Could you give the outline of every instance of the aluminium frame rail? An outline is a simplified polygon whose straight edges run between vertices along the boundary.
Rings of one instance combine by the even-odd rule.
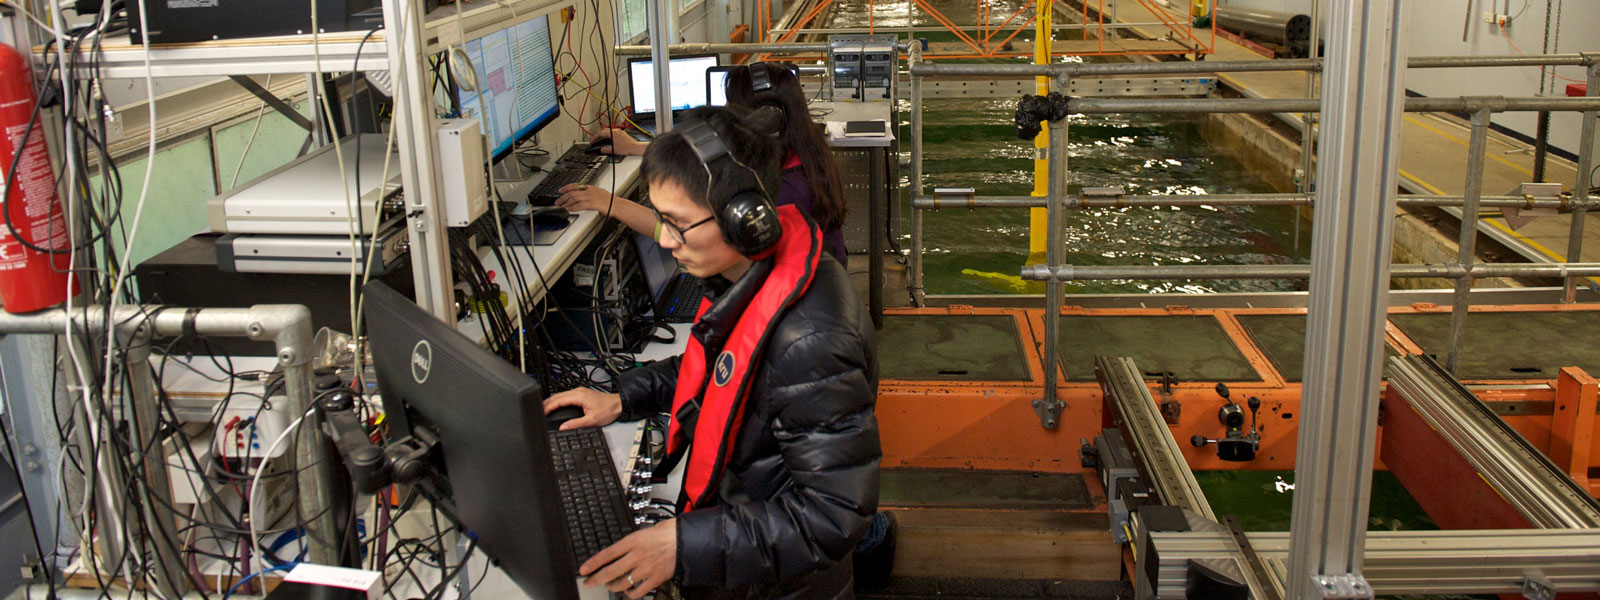
[[[1387,369],[1389,386],[1483,477],[1532,527],[1551,529],[1600,529],[1600,504],[1546,456],[1512,428],[1481,400],[1427,355],[1390,356]]]
[[[1385,595],[1475,593],[1518,595],[1529,580],[1541,580],[1559,592],[1600,591],[1600,532],[1589,530],[1492,530],[1406,531],[1372,531],[1365,536],[1363,573],[1371,592]],[[1243,560],[1233,539],[1224,532],[1149,532],[1160,567],[1156,590],[1175,590],[1181,597],[1185,582],[1180,575],[1190,560]],[[1286,532],[1250,532],[1246,535],[1254,552],[1265,562],[1281,590],[1287,575],[1290,534]]]
[[[1098,356],[1095,360],[1095,372],[1107,403],[1122,424],[1130,447],[1137,461],[1145,470],[1146,481],[1164,504],[1188,510],[1213,521],[1218,519],[1165,420],[1139,369],[1131,358],[1118,356]]]

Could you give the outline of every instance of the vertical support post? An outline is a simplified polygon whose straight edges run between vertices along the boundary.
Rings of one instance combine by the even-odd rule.
[[[129,496],[126,487],[128,480],[108,445],[103,425],[109,421],[103,401],[94,401],[94,391],[83,389],[83,383],[74,377],[68,389],[85,399],[75,407],[75,418],[80,422],[77,427],[81,456],[97,458],[84,467],[91,470],[92,480],[86,483],[84,491],[88,498],[79,516],[86,524],[91,503],[99,530],[84,532],[93,538],[84,542],[90,544],[84,551],[87,566],[104,572],[105,567],[124,568],[129,551],[125,535],[125,505],[119,503]],[[70,369],[94,369],[97,363],[88,352],[90,332],[100,330],[91,326],[86,313],[81,327],[75,323],[71,324],[76,334],[66,340]]]
[[[1593,111],[1580,112],[1582,121],[1577,178],[1574,193],[1576,207],[1571,214],[1571,223],[1568,248],[1566,255],[1568,263],[1582,262],[1582,250],[1584,234],[1585,204],[1589,197],[1590,173],[1595,167],[1594,145],[1597,113]],[[1585,53],[1585,66],[1587,77],[1587,97],[1600,96],[1600,53]],[[1577,277],[1567,279],[1564,285],[1563,302],[1571,303],[1576,301]]]
[[[451,265],[448,257],[447,230],[444,224],[439,178],[434,176],[439,161],[432,110],[434,99],[423,62],[424,48],[422,29],[424,3],[401,0],[383,0],[387,52],[393,80],[395,115],[393,122],[403,151],[399,152],[417,299],[420,306],[447,324],[453,325],[455,321]]]
[[[657,135],[668,133],[673,129],[674,117],[671,105],[670,60],[669,45],[673,36],[672,20],[674,11],[668,2],[662,1],[647,2],[648,24],[648,34],[650,41],[653,72],[656,111]]]
[[[310,112],[309,119],[312,123],[311,135],[313,147],[320,147],[330,143],[331,139],[327,128],[327,117],[324,113],[321,101],[321,96],[325,91],[323,83],[315,73],[308,73],[304,75],[307,94],[307,107]]]
[[[1053,36],[1053,0],[1037,0],[1036,6],[1035,57],[1034,64],[1045,65],[1050,63],[1052,54],[1051,43]],[[1033,196],[1045,196],[1049,194],[1048,186],[1049,160],[1046,153],[1049,146],[1049,128],[1044,128],[1034,141],[1035,155],[1034,165],[1035,169]],[[1030,208],[1029,263],[1037,263],[1046,251],[1047,239],[1041,232],[1048,224],[1047,210],[1040,208]],[[1050,92],[1050,76],[1036,76],[1036,94],[1043,96]]]
[[[729,38],[731,31],[729,24],[729,0],[710,0],[707,4],[707,17],[709,21],[709,27],[712,33],[708,41],[712,43],[721,43],[732,42]],[[719,58],[725,65],[729,56],[725,54]]]
[[[1319,115],[1311,113],[1300,114],[1302,126],[1301,137],[1300,172],[1298,174],[1297,188],[1300,193],[1309,193],[1313,188],[1314,156],[1316,121]],[[1311,30],[1309,34],[1310,54],[1312,58],[1317,58],[1317,50],[1320,45],[1320,1],[1314,0],[1311,3]],[[1306,97],[1310,98],[1319,97],[1318,71],[1312,69],[1306,71]],[[1297,214],[1296,219],[1296,231],[1299,231],[1299,219]]]
[[[1600,387],[1600,382],[1578,367],[1564,367],[1559,371],[1556,386],[1556,398],[1551,427],[1551,434],[1548,454],[1552,461],[1586,490],[1592,489],[1588,474],[1590,465],[1597,399],[1597,391]]]
[[[64,500],[56,491],[61,475],[57,468],[65,440],[57,438],[55,411],[60,396],[51,382],[55,366],[51,360],[50,338],[43,336],[10,336],[0,339],[0,396],[7,398],[26,398],[34,400],[7,402],[3,417],[9,420],[11,433],[15,438],[18,463],[14,466],[34,507],[32,526],[37,535],[39,546],[46,553],[77,546],[78,536],[76,529],[58,521],[56,509]],[[54,570],[58,564],[43,563],[44,568]],[[48,557],[38,557],[42,563]]]
[[[873,147],[865,150],[868,161],[869,214],[868,255],[869,260],[868,281],[869,311],[875,329],[881,330],[883,325],[884,250],[887,204],[891,200],[886,190],[888,147]]]
[[[923,106],[922,77],[912,72],[910,81],[911,91],[911,182],[914,199],[923,195]],[[925,306],[925,292],[923,281],[924,210],[913,207],[911,211],[911,226],[910,285],[911,299],[915,307]],[[919,40],[913,38],[910,47],[908,64],[913,68],[922,63],[921,45]]]
[[[1475,247],[1477,235],[1478,214],[1483,184],[1483,170],[1491,112],[1486,109],[1480,109],[1472,114],[1468,162],[1458,248],[1458,263],[1465,271],[1457,278],[1452,299],[1452,312],[1449,353],[1445,368],[1453,375],[1459,375],[1460,356],[1464,347],[1465,322],[1468,314],[1469,296],[1473,281],[1470,270],[1475,261]]]
[[[124,404],[134,448],[144,455],[138,457],[143,472],[139,478],[144,494],[140,497],[157,500],[154,504],[148,501],[140,503],[144,521],[153,525],[146,536],[141,536],[143,556],[153,557],[155,564],[149,571],[161,596],[177,599],[189,590],[179,551],[180,546],[176,514],[165,508],[173,505],[165,448],[158,440],[156,387],[149,363],[152,332],[142,321],[127,334],[125,362],[130,389],[124,390]]]
[[[1286,585],[1290,600],[1321,598],[1335,591],[1372,598],[1371,589],[1361,575],[1375,447],[1378,395],[1388,293],[1403,90],[1400,78],[1406,63],[1405,46],[1400,40],[1405,14],[1398,0],[1353,0],[1334,4],[1331,30],[1351,33],[1332,38],[1323,79],[1321,148],[1318,175],[1301,417]]]
[[[1045,264],[1053,273],[1063,262],[1062,217],[1064,210],[1062,201],[1068,193],[1068,116],[1062,115],[1057,119],[1049,122],[1049,163],[1048,196],[1046,209],[1046,241]],[[1057,428],[1059,415],[1065,405],[1057,396],[1060,334],[1059,321],[1064,295],[1064,281],[1057,278],[1046,279],[1045,344],[1042,353],[1044,361],[1044,396],[1035,406],[1044,428]],[[1057,81],[1058,88],[1064,92],[1070,88],[1070,78],[1063,74]]]

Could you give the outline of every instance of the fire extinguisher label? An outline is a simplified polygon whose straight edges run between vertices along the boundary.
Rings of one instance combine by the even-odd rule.
[[[7,206],[11,222],[18,235],[37,246],[48,248],[65,248],[69,242],[64,215],[54,209],[54,180],[45,143],[37,130],[34,136],[30,136],[19,164],[15,180],[16,190],[6,190]],[[28,259],[26,247],[5,228],[0,228],[0,270],[23,269]],[[22,140],[27,124],[8,126],[4,133],[14,149]]]

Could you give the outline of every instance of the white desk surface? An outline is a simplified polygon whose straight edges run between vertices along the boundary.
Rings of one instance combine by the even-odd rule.
[[[888,147],[894,142],[896,125],[892,117],[892,102],[819,102],[810,103],[811,109],[828,112],[819,119],[828,123],[838,122],[878,120],[885,121],[888,125],[886,135],[866,137],[844,137],[841,130],[835,132],[836,127],[828,126],[829,142],[832,146],[844,148],[861,147]]]
[[[554,284],[576,260],[579,253],[597,234],[604,221],[597,211],[578,211],[576,220],[569,224],[554,244],[543,246],[505,246],[500,249],[502,254],[515,263],[525,277],[528,288],[528,301],[538,303],[548,291],[546,286]],[[637,182],[642,161],[640,157],[629,156],[608,165],[595,176],[595,184],[609,186],[614,179],[617,189],[625,190]],[[510,273],[486,247],[479,251],[479,257],[486,271],[495,272],[495,282],[501,284],[508,296],[506,311],[515,322],[521,312],[520,305],[522,298],[507,287],[512,280]],[[457,331],[482,344],[484,337],[479,315],[474,314],[457,322]],[[542,171],[539,176],[501,188],[503,197],[522,198],[545,176]]]

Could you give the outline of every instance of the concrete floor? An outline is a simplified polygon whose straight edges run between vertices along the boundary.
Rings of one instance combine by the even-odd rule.
[[[1448,114],[1405,113],[1402,135],[1399,175],[1417,193],[1460,195],[1465,192],[1469,131],[1466,121]],[[1503,195],[1514,192],[1520,183],[1532,181],[1532,146],[1491,130],[1485,154],[1483,192],[1487,195]],[[1483,211],[1485,227],[1494,229],[1523,244],[1532,252],[1557,261],[1566,261],[1571,218],[1568,214],[1543,217],[1516,230],[1511,229],[1497,211]],[[1301,71],[1220,74],[1219,78],[1250,97],[1271,98],[1307,98],[1306,73]],[[1206,58],[1211,61],[1248,61],[1269,59],[1237,43],[1217,37],[1215,52]],[[1576,168],[1570,161],[1552,156],[1547,164],[1546,181],[1561,182],[1569,192],[1577,182]],[[1586,233],[1582,258],[1586,261],[1600,260],[1600,218],[1585,218]],[[1138,3],[1123,3],[1117,16],[1124,22],[1149,22],[1155,16]],[[1165,32],[1137,30],[1157,38]],[[1200,38],[1209,39],[1208,32]]]

